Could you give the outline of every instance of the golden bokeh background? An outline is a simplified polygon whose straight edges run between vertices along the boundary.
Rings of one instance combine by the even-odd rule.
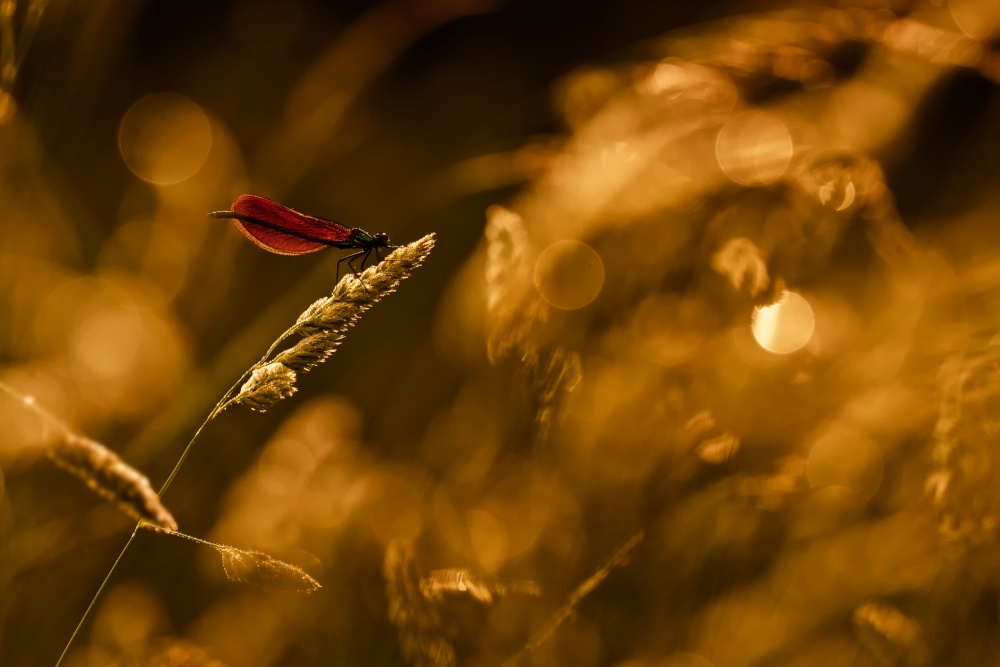
[[[63,664],[89,666],[548,665],[643,667],[993,665],[1000,646],[1000,420],[1000,10],[996,0],[839,0],[830,2],[568,3],[459,0],[161,2],[0,0],[0,381],[141,470],[159,489],[188,440],[225,390],[311,302],[333,290],[339,250],[289,258],[261,252],[226,221],[205,217],[247,191],[405,243],[434,231],[438,243],[426,264],[360,320],[327,363],[298,381],[299,392],[261,415],[235,405],[208,424],[163,500],[186,534],[272,556],[303,569],[324,586],[310,596],[227,581],[214,548],[142,530],[112,575]],[[0,665],[54,665],[135,523],[45,457],[62,435],[31,406],[0,392]]]

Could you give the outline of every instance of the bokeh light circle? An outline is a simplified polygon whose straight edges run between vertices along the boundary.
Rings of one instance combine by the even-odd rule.
[[[813,335],[815,324],[815,318],[812,308],[806,299],[797,293],[785,290],[777,301],[769,305],[757,307],[754,312],[751,325],[754,338],[762,348],[777,354],[788,354],[799,350],[807,344]]]
[[[947,4],[948,9],[955,23],[963,33],[973,40],[982,41],[988,41],[1000,35],[1000,3],[995,0],[950,0]]]
[[[79,319],[71,334],[71,347],[78,362],[98,376],[104,378],[117,378],[125,374],[136,362],[136,357],[140,351],[140,342],[145,330],[145,325],[139,311],[132,305],[115,304],[102,307],[96,307]]]
[[[849,428],[833,427],[821,435],[811,447],[807,462],[807,475],[810,485],[814,488],[822,488],[832,486],[847,488],[857,493],[863,498],[871,498],[882,483],[884,465],[881,451],[874,440],[862,433]]]
[[[211,125],[204,111],[191,100],[176,94],[157,93],[142,98],[130,107],[123,117],[119,129],[119,150],[127,166],[137,176],[155,185],[169,185],[179,183],[193,176],[206,161],[212,141]]]
[[[509,535],[503,524],[492,513],[482,510],[473,510],[468,513],[468,525],[469,537],[472,549],[480,564],[487,572],[495,572],[504,561],[507,556],[508,550]]]
[[[578,309],[592,302],[601,291],[604,281],[604,269],[599,254],[586,244],[571,240],[564,240],[552,244],[541,253],[536,261],[534,275],[535,284],[542,297],[549,303],[558,308],[568,310]]]
[[[761,185],[773,182],[782,176],[790,163],[793,153],[793,142],[787,126],[778,117],[766,112],[748,112],[731,117],[720,130],[716,142],[716,158],[721,169],[730,179],[742,185]]]

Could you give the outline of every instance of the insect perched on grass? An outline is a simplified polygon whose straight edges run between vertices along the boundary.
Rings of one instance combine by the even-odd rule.
[[[371,234],[359,228],[351,228],[331,220],[301,213],[269,199],[255,195],[246,194],[238,197],[233,203],[230,211],[219,211],[208,213],[210,217],[232,219],[243,234],[260,247],[273,253],[285,255],[298,255],[311,253],[330,247],[345,249],[357,249],[358,251],[339,260],[337,264],[337,277],[339,278],[340,264],[345,261],[356,277],[359,271],[353,262],[360,256],[362,269],[374,250],[376,262],[382,260],[380,249],[393,249],[386,233]]]

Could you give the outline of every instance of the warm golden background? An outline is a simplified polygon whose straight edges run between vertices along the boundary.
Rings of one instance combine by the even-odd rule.
[[[209,424],[164,500],[185,533],[263,552],[304,568],[324,586],[311,596],[227,582],[215,550],[143,530],[123,559],[64,664],[83,666],[533,665],[702,667],[840,665],[996,665],[1000,650],[1000,377],[1000,5],[994,0],[847,0],[825,3],[465,0],[154,2],[115,0],[0,0],[0,378],[162,484],[188,439],[222,393],[312,301],[333,289],[337,250],[293,259],[264,253],[209,213],[249,191],[404,242],[436,231],[438,244],[425,266],[362,318],[330,361],[299,380],[299,393],[262,415],[236,406]],[[59,434],[23,404],[0,393],[0,665],[53,665],[135,523],[43,456]]]

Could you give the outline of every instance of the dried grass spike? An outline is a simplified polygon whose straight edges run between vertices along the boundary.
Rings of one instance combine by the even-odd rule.
[[[320,333],[345,330],[353,325],[363,310],[359,310],[353,303],[339,302],[332,297],[323,297],[312,304],[300,315],[296,322],[296,331],[302,335],[308,336]]]
[[[560,408],[566,396],[571,393],[579,386],[583,379],[582,363],[578,353],[558,348],[551,353],[545,366],[538,368],[535,383],[537,395],[537,403],[535,419],[538,429],[537,436],[540,442],[546,439],[550,430],[557,422]]]
[[[412,544],[408,541],[396,539],[388,545],[383,563],[383,574],[386,584],[389,618],[398,629],[401,651],[410,664],[420,667],[453,667],[458,663],[454,648],[444,633],[444,628],[438,606],[426,598],[420,591],[420,569],[415,561]]]
[[[552,614],[523,649],[503,664],[510,666],[521,664],[525,660],[526,656],[551,639],[560,626],[571,617],[581,601],[603,583],[615,568],[622,567],[629,564],[632,552],[644,538],[644,533],[639,531],[617,547],[603,564],[593,574],[580,584],[570,593],[565,604]]]
[[[310,593],[320,588],[320,584],[302,569],[260,552],[240,549],[224,545],[215,545],[222,558],[222,563],[227,576],[231,581],[249,584],[268,589]]]
[[[487,224],[485,232],[488,241],[485,274],[487,286],[487,310],[492,316],[505,314],[496,312],[497,308],[510,307],[510,301],[519,299],[521,289],[526,286],[527,267],[532,264],[534,252],[523,221],[520,215],[501,206],[495,205],[487,210]]]
[[[715,437],[703,440],[696,446],[695,450],[698,457],[706,463],[718,465],[726,462],[733,458],[738,452],[740,447],[740,438],[727,431]]]
[[[262,412],[284,398],[288,398],[295,393],[296,389],[294,385],[296,378],[295,371],[279,362],[273,362],[254,370],[249,380],[244,383],[236,397],[232,399],[231,403],[238,403],[246,406],[253,410]]]
[[[123,461],[113,452],[103,445],[91,439],[68,432],[61,442],[48,451],[50,458],[59,466],[83,480],[89,488],[108,500],[115,503],[127,514],[138,521],[145,521],[167,532],[177,531],[177,522],[163,505],[146,477]]]
[[[463,568],[446,568],[432,571],[420,580],[420,590],[427,599],[437,601],[442,599],[445,593],[467,594],[479,601],[488,604],[498,597],[506,597],[512,594],[521,594],[535,596],[540,595],[540,588],[536,582],[524,580],[514,580],[510,581],[492,580],[474,574]]]
[[[344,337],[343,333],[332,333],[320,332],[306,337],[292,347],[281,352],[275,357],[275,361],[297,372],[307,372],[323,362],[334,353]]]
[[[309,306],[299,317],[296,323],[296,331],[308,336],[320,333],[345,333],[364,312],[384,297],[394,292],[402,280],[408,277],[414,269],[420,266],[434,247],[434,235],[430,234],[414,242],[398,247],[381,262],[370,267],[358,276],[347,275],[336,285],[331,296],[320,299]]]
[[[348,275],[338,283],[333,292],[332,299],[338,302],[351,303],[360,308],[366,309],[396,289],[401,281],[409,277],[414,269],[420,266],[426,259],[435,244],[434,234],[429,234],[414,242],[399,247],[387,256],[381,263],[371,266],[358,276]]]
[[[318,319],[330,298],[328,297],[322,297],[312,303],[306,310],[301,313],[296,322],[299,332],[305,335],[310,335],[319,331],[320,329],[307,330],[308,323],[313,323]]]
[[[854,611],[852,621],[858,639],[873,655],[885,664],[926,664],[926,648],[924,644],[920,625],[893,605],[882,602],[868,602],[858,606]]]
[[[547,321],[550,307],[538,295],[530,278],[537,253],[530,240],[523,218],[516,213],[500,206],[492,206],[487,212],[487,225],[485,231],[488,245],[485,271],[487,307],[487,352],[491,363],[497,364],[508,358],[517,359],[526,370],[532,370],[537,362],[537,336],[539,326]]]

